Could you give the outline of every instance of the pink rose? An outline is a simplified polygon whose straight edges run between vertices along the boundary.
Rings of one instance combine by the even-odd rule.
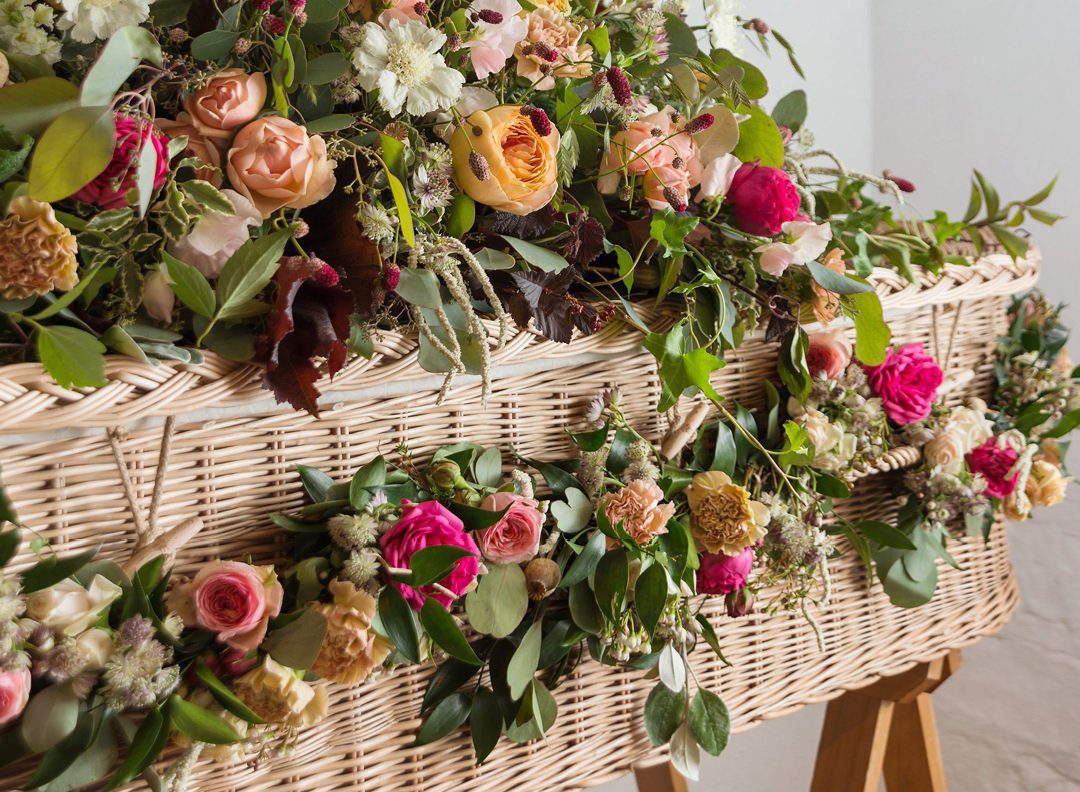
[[[260,73],[249,74],[238,68],[227,68],[212,76],[207,84],[195,92],[185,103],[185,108],[197,129],[208,138],[224,143],[237,128],[255,119],[265,103],[267,92],[265,77]]]
[[[525,38],[528,32],[528,23],[521,15],[522,8],[516,0],[477,0],[469,6],[471,12],[477,14],[488,12],[491,19],[499,18],[499,22],[489,22],[480,17],[474,24],[477,32],[475,36],[461,45],[469,49],[470,59],[478,79],[483,79],[502,70],[507,60],[514,52],[516,45]]]
[[[448,575],[438,582],[444,588],[454,593],[454,598],[429,585],[416,588],[396,581],[392,582],[416,611],[422,607],[425,597],[430,597],[447,607],[470,587],[477,576],[479,567],[479,549],[471,536],[466,532],[460,519],[437,501],[427,501],[422,503],[403,503],[403,514],[396,524],[380,537],[380,543],[387,565],[397,568],[408,568],[410,558],[416,552],[427,547],[448,545],[462,548],[473,555],[461,558]]]
[[[151,145],[157,154],[153,189],[159,189],[165,181],[168,168],[168,140],[149,119],[133,117],[117,113],[115,117],[115,144],[111,161],[100,174],[74,194],[74,198],[104,210],[121,208],[127,205],[127,194],[136,187],[136,176],[140,153],[145,145]]]
[[[696,577],[698,594],[727,595],[739,590],[745,586],[754,562],[754,550],[748,547],[736,555],[702,553],[699,560],[700,565]]]
[[[906,425],[925,419],[929,414],[938,389],[943,382],[943,372],[933,358],[925,352],[922,343],[912,343],[888,351],[885,361],[877,366],[865,368],[869,384],[874,394],[880,397],[888,417],[898,424]]]
[[[684,182],[687,190],[701,183],[702,168],[693,137],[680,126],[672,122],[673,109],[666,106],[663,110],[646,115],[631,123],[628,129],[617,133],[612,139],[602,161],[597,186],[600,193],[614,194],[623,180],[623,172],[635,175],[644,175],[663,167],[673,168],[677,157],[683,161],[679,177],[673,185],[677,191]],[[671,177],[656,179],[654,175],[653,203],[663,190],[663,182],[672,181]],[[662,206],[668,203],[661,197]]]
[[[841,330],[823,332],[810,333],[806,358],[807,366],[811,375],[815,377],[821,375],[828,379],[834,380],[840,377],[850,362],[852,354],[852,345]]]
[[[987,484],[985,492],[989,496],[1001,499],[1010,496],[1017,486],[1018,472],[1010,474],[1019,457],[1018,451],[1006,444],[1000,444],[997,438],[991,437],[981,445],[971,450],[965,457],[970,471],[983,477]]]
[[[235,649],[249,651],[256,648],[264,639],[269,620],[280,613],[283,597],[283,589],[272,566],[253,566],[245,563],[217,560],[204,565],[193,579],[170,593],[168,606],[186,622],[215,633],[218,640]]]
[[[227,174],[232,187],[251,201],[264,219],[281,207],[304,208],[326,198],[332,191],[336,183],[333,172],[336,163],[328,159],[325,142],[320,136],[309,136],[303,127],[281,116],[268,116],[254,120],[242,128],[236,136],[227,156]]]
[[[536,501],[511,492],[498,492],[484,498],[480,508],[490,511],[508,510],[498,522],[477,533],[477,543],[484,557],[496,564],[523,563],[532,559],[538,551],[543,516]]]
[[[0,672],[0,726],[14,721],[21,713],[28,703],[32,679],[29,669],[23,668]]]
[[[735,223],[742,231],[761,236],[773,236],[781,232],[783,224],[796,219],[799,211],[800,197],[788,174],[780,169],[749,163],[740,166],[733,179],[727,194],[727,202],[733,205]]]

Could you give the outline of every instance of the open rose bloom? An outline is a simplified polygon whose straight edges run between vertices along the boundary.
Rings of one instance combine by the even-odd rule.
[[[284,592],[272,566],[257,566],[231,561],[214,561],[202,566],[193,579],[174,588],[170,593],[168,601],[170,609],[179,615],[187,624],[199,627],[215,634],[217,640],[233,648],[248,651],[257,647],[263,640],[270,619],[278,616],[281,610]]]

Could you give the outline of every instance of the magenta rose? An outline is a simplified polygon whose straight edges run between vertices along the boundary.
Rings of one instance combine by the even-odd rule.
[[[943,379],[943,372],[932,356],[926,354],[922,343],[913,343],[888,351],[885,361],[878,366],[864,367],[870,387],[876,396],[880,397],[888,417],[901,426],[925,419],[930,413],[932,405]]]
[[[0,672],[0,726],[16,720],[28,703],[32,679],[29,669],[23,668]]]
[[[968,452],[965,457],[970,471],[983,477],[987,483],[985,494],[1000,499],[1011,495],[1017,486],[1018,472],[1010,474],[1019,457],[1018,451],[1007,445],[999,445],[997,438],[991,437],[982,444]]]
[[[140,152],[144,145],[152,145],[157,155],[157,160],[153,185],[154,189],[161,187],[165,180],[168,168],[168,138],[148,119],[136,118],[118,113],[115,118],[115,145],[111,161],[100,174],[74,194],[75,199],[106,210],[127,206],[127,194],[135,187]]]
[[[745,586],[754,561],[754,550],[748,547],[736,555],[704,553],[700,555],[700,565],[697,571],[697,590],[699,594],[720,595],[728,595],[741,589]]]
[[[472,554],[458,560],[450,573],[437,583],[442,587],[454,593],[454,598],[438,590],[432,584],[416,588],[396,581],[392,582],[416,611],[422,607],[425,597],[430,597],[447,607],[468,589],[477,576],[479,567],[479,549],[471,536],[465,531],[462,521],[438,501],[427,501],[422,503],[403,502],[403,514],[396,524],[380,537],[380,543],[386,563],[392,567],[406,569],[413,554],[427,547],[448,545],[461,548]]]
[[[538,551],[543,516],[536,501],[511,492],[498,492],[484,498],[480,508],[490,511],[508,510],[498,522],[477,534],[477,543],[484,557],[497,564],[523,563],[532,559]]]
[[[788,174],[781,169],[747,163],[741,166],[735,174],[725,200],[734,207],[735,224],[743,231],[760,236],[775,236],[781,232],[783,224],[796,219],[800,205],[800,197]]]
[[[170,592],[168,606],[187,623],[215,633],[218,640],[231,647],[245,652],[256,648],[264,639],[269,620],[280,614],[283,597],[283,589],[272,566],[254,566],[244,563],[218,560],[204,565],[194,579]]]

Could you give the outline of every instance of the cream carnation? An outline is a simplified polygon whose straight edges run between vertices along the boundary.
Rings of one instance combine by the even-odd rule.
[[[63,30],[70,30],[71,39],[81,43],[87,43],[107,39],[125,26],[141,24],[149,18],[149,3],[145,0],[63,0],[64,13],[56,26]]]
[[[266,654],[261,665],[255,668],[236,681],[235,692],[242,701],[264,720],[296,727],[310,726],[322,719],[328,713],[328,697],[325,685],[315,687],[302,680],[293,670],[278,663]]]
[[[376,606],[374,598],[365,591],[357,589],[352,583],[342,580],[333,580],[327,585],[334,598],[332,603],[315,604],[310,607],[324,616],[327,623],[327,631],[319,654],[311,668],[314,673],[331,681],[355,685],[365,680],[376,666],[380,665],[390,652],[392,645],[371,628]]]

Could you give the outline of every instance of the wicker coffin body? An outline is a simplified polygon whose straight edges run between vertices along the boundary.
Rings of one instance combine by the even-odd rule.
[[[418,369],[414,339],[388,334],[377,345],[374,360],[355,362],[339,374],[319,419],[278,408],[261,391],[255,369],[211,359],[201,367],[140,366],[119,358],[109,363],[110,385],[97,391],[65,392],[30,364],[0,368],[0,457],[5,487],[23,520],[67,553],[103,543],[105,555],[124,556],[133,542],[130,513],[105,428],[124,426],[121,445],[137,491],[148,506],[166,415],[177,416],[158,521],[164,528],[198,515],[207,527],[179,553],[177,569],[189,570],[208,558],[282,558],[288,541],[267,519],[268,513],[293,509],[303,502],[295,465],[314,465],[343,480],[360,463],[405,441],[417,456],[458,439],[515,448],[526,456],[558,458],[571,450],[562,428],[576,422],[597,390],[619,383],[628,415],[642,431],[660,437],[669,420],[655,412],[660,387],[652,360],[635,332],[615,327],[563,346],[522,331],[497,355],[493,395],[482,407],[477,382],[461,379],[442,406],[434,406],[441,379]],[[552,791],[592,786],[620,775],[650,750],[640,715],[651,685],[637,672],[620,672],[586,661],[556,692],[560,715],[545,744],[500,745],[482,768],[475,768],[465,734],[422,748],[410,747],[430,669],[405,669],[373,686],[334,689],[330,717],[304,734],[292,754],[250,767],[199,763],[190,788],[198,790],[400,790],[503,789]],[[1002,627],[1017,601],[1003,528],[997,526],[990,541],[961,539],[949,547],[965,570],[944,567],[935,600],[914,612],[895,608],[869,580],[854,552],[832,564],[833,599],[817,612],[827,647],[823,654],[801,614],[759,615],[731,621],[718,610],[714,621],[730,667],[725,667],[705,648],[693,662],[702,682],[723,694],[738,731],[962,646]],[[992,255],[969,267],[949,267],[941,277],[913,286],[882,270],[875,277],[896,342],[925,341],[957,385],[948,396],[953,401],[989,391],[995,338],[1005,330],[1008,297],[1034,284],[1038,262]],[[761,402],[761,381],[775,374],[774,346],[751,337],[717,376],[717,390],[750,405]],[[845,511],[886,520],[892,518],[889,472],[862,480]],[[673,319],[660,310],[645,313],[654,326]]]

